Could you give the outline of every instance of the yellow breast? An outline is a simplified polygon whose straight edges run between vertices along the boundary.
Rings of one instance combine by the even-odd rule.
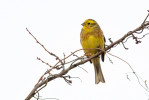
[[[81,43],[83,48],[83,49],[86,49],[86,48],[99,48],[100,47],[102,50],[104,47],[103,48],[104,45],[101,39],[99,37],[96,37],[94,35],[89,35],[88,37],[86,37],[86,39],[84,39]],[[85,53],[91,53],[94,54],[98,52],[98,50],[95,50],[95,49],[92,50],[84,50],[85,51]],[[103,45],[103,46],[102,45]],[[102,47],[102,48],[101,47]]]

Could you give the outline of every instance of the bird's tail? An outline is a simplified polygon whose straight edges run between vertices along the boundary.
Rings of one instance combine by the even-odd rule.
[[[104,77],[101,69],[100,62],[100,58],[98,57],[96,58],[95,58],[91,60],[94,66],[95,72],[95,84],[98,84],[100,82],[105,83]]]

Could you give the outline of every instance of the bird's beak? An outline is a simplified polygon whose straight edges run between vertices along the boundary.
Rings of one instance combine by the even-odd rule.
[[[84,23],[80,24],[83,26],[86,24]]]

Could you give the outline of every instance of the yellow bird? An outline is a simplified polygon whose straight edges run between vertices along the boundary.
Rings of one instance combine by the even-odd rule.
[[[88,57],[92,56],[98,52],[100,51],[96,49],[90,49],[93,48],[100,48],[102,51],[105,47],[105,39],[102,31],[100,27],[96,21],[92,19],[88,19],[83,23],[82,24],[83,27],[81,31],[80,38],[81,44],[84,50],[86,56]],[[99,84],[97,83],[101,82],[105,83],[105,80],[101,69],[100,62],[100,55],[99,57],[92,59],[91,62],[93,63],[95,71],[95,84]],[[102,55],[101,53],[101,58],[103,62],[104,60],[104,54],[105,56],[104,52]]]

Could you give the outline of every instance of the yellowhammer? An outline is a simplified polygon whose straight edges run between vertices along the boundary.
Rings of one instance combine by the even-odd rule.
[[[100,27],[96,21],[92,19],[87,19],[83,24],[82,23],[83,27],[81,31],[80,37],[81,41],[81,46],[82,44],[83,49],[87,49],[83,51],[86,53],[84,54],[88,56],[86,57],[88,57],[92,56],[98,52],[100,51],[96,49],[89,49],[92,48],[100,48],[102,51],[105,47],[105,39],[102,31]],[[103,76],[100,64],[100,55],[99,57],[92,59],[91,62],[93,63],[95,71],[95,84],[99,84],[97,83],[101,82],[105,83],[104,76]],[[105,56],[104,52],[102,55],[101,53],[101,58],[103,62],[104,60],[104,54]]]

